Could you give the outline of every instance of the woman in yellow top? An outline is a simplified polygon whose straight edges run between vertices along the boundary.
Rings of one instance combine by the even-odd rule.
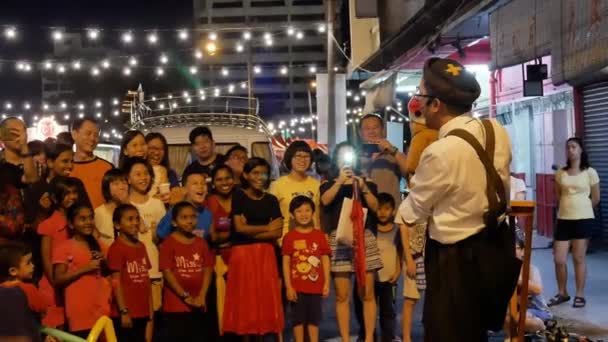
[[[567,257],[570,246],[572,248],[576,285],[576,295],[573,302],[573,307],[582,309],[586,304],[584,290],[586,275],[586,263],[585,259],[588,243],[591,236],[594,215],[593,208],[599,203],[600,197],[599,178],[597,173],[589,164],[581,139],[577,138],[569,138],[566,145],[567,155],[567,165],[556,172],[556,197],[559,202],[558,218],[554,234],[554,255],[555,269],[558,286],[558,292],[547,305],[552,306],[570,301],[567,289]]]
[[[320,192],[320,182],[308,174],[313,162],[312,155],[312,148],[304,141],[299,140],[291,142],[284,154],[284,162],[285,166],[290,172],[286,175],[279,178],[271,184],[269,192],[278,199],[283,217],[284,217],[283,236],[293,227],[292,219],[290,219],[289,204],[294,197],[301,195],[311,198],[317,207],[319,206]],[[320,229],[319,215],[315,212],[314,222],[315,228]]]

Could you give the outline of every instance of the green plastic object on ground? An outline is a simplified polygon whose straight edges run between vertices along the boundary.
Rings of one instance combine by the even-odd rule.
[[[65,342],[86,342],[86,340],[82,338],[68,333],[54,328],[44,327],[42,327],[41,330],[42,333],[48,335],[58,338]]]

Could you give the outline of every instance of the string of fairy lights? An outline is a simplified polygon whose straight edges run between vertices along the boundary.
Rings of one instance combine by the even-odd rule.
[[[286,26],[277,31],[268,30],[262,27],[225,29],[217,31],[207,29],[135,30],[118,30],[114,29],[104,30],[98,28],[72,29],[49,27],[49,37],[55,43],[65,42],[71,33],[83,35],[91,42],[96,43],[101,41],[104,35],[113,36],[117,35],[122,49],[132,49],[136,47],[136,43],[143,35],[148,51],[128,53],[103,58],[99,60],[90,60],[79,58],[70,60],[62,59],[47,59],[40,61],[33,61],[27,58],[17,59],[0,59],[0,63],[13,64],[18,72],[26,74],[37,70],[48,73],[53,72],[60,76],[75,73],[89,73],[93,78],[101,77],[105,72],[118,71],[125,77],[133,76],[137,69],[151,69],[156,77],[164,77],[170,70],[186,68],[191,75],[197,75],[202,68],[201,64],[205,55],[214,56],[225,50],[231,50],[237,53],[245,53],[248,47],[261,47],[272,48],[276,40],[282,38],[297,42],[305,39],[307,33],[316,32],[321,34],[327,32],[323,23],[305,26]],[[176,63],[170,63],[174,56],[166,50],[162,43],[171,41],[165,38],[167,34],[171,34],[176,42],[181,55]],[[0,27],[7,42],[18,42],[22,37],[16,26],[5,25]],[[286,76],[292,68],[306,68],[312,73],[317,73],[317,66],[313,64],[306,65],[281,65],[274,68],[277,74]],[[219,70],[221,76],[228,77],[232,68],[224,67]],[[237,32],[239,39],[226,38],[226,43],[222,45],[221,34],[234,36]],[[253,72],[256,76],[262,72],[262,65],[255,65]],[[193,62],[189,65],[181,65],[181,61],[189,58]],[[147,65],[141,62],[145,60],[157,60],[153,65]]]

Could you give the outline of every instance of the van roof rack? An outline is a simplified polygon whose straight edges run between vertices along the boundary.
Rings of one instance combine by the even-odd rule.
[[[130,107],[131,121],[131,129],[145,129],[161,127],[176,127],[205,125],[239,127],[249,129],[256,129],[270,136],[272,135],[265,122],[257,114],[259,106],[257,99],[253,98],[233,96],[218,96],[203,100],[197,96],[187,97],[160,98],[153,100],[137,101]]]

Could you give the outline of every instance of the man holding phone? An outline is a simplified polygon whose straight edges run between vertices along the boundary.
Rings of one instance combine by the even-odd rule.
[[[35,183],[38,179],[38,175],[37,168],[32,158],[33,157],[29,150],[27,142],[27,136],[25,123],[16,117],[11,117],[0,122],[0,140],[4,146],[4,157],[1,166],[1,171],[0,173],[4,180],[19,189],[23,188],[27,184]]]
[[[378,192],[385,192],[392,195],[397,206],[401,203],[400,181],[403,176],[407,175],[407,156],[401,152],[386,139],[384,121],[378,114],[366,114],[360,121],[360,135],[362,140],[361,155],[361,171],[368,177],[378,186]]]
[[[37,170],[27,144],[27,137],[25,124],[19,118],[11,117],[0,122],[0,140],[4,147],[4,158],[0,162],[0,242],[27,239],[24,235],[24,211],[23,200],[21,191],[28,184],[35,183],[38,179],[38,175]]]

